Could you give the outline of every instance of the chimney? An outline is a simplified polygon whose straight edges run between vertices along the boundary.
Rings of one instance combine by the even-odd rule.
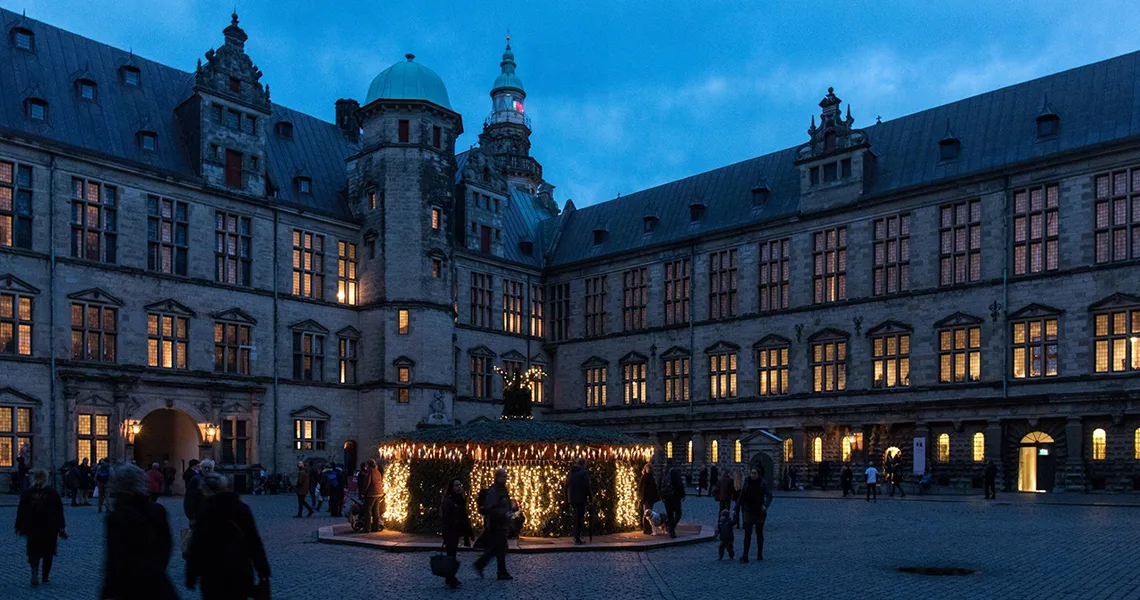
[[[358,143],[360,135],[360,126],[356,114],[360,107],[359,103],[353,99],[342,99],[335,101],[335,110],[336,124],[350,143]]]

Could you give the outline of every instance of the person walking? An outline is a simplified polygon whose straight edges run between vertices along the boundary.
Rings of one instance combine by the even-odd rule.
[[[337,463],[333,463],[333,477],[331,481],[333,487],[330,491],[330,514],[334,517],[343,517],[342,513],[345,497],[345,490],[347,486],[347,479],[342,464]]]
[[[57,550],[57,538],[67,539],[62,499],[56,491],[47,485],[48,473],[41,469],[33,472],[31,486],[21,494],[16,515],[15,530],[18,535],[26,537],[26,554],[31,570],[30,585],[36,587],[40,582],[40,566],[42,561],[42,583],[49,584],[49,576]]]
[[[230,488],[229,481],[219,474],[209,474],[202,479],[202,492],[205,499],[193,529],[186,565],[185,582],[187,589],[194,590],[200,579],[202,600],[236,600],[254,597],[269,597],[270,567],[262,541],[257,529],[252,512]]]
[[[704,466],[699,473],[698,478],[698,484],[697,489],[698,493],[698,497],[701,497],[708,486],[709,482],[709,474],[708,467]]]
[[[147,490],[150,496],[151,502],[157,502],[158,498],[163,490],[164,482],[164,478],[158,462],[152,462],[150,469],[146,472],[147,484]]]
[[[170,465],[169,461],[163,461],[162,470],[164,487],[163,485],[163,494],[170,497],[173,493],[173,484],[175,480],[176,473],[176,469]]]
[[[505,468],[500,468],[495,471],[493,485],[486,490],[480,511],[485,517],[485,527],[488,538],[487,548],[473,565],[481,579],[483,575],[483,570],[493,557],[497,562],[497,580],[512,580],[513,578],[506,570],[507,539],[514,516],[512,501],[507,487],[508,473]]]
[[[172,537],[166,511],[161,505],[150,500],[148,476],[136,466],[127,464],[114,469],[109,483],[114,501],[105,523],[105,547],[101,598],[119,600],[176,600],[178,596],[167,574],[172,548]]]
[[[996,486],[997,468],[992,458],[986,460],[984,471],[984,483],[985,499],[996,499]]]
[[[111,474],[111,465],[106,457],[99,460],[95,470],[95,486],[98,512],[102,513],[104,504],[110,505],[107,501],[107,496],[109,492],[108,485]]]
[[[319,483],[319,498],[317,506],[317,511],[326,502],[328,502],[330,515],[332,506],[331,494],[333,485],[331,479],[335,478],[334,470],[331,462],[325,464],[321,471],[318,479]]]
[[[855,491],[853,487],[853,472],[849,464],[844,464],[841,473],[840,481],[844,499],[848,496],[848,492],[853,496],[855,495]]]
[[[728,511],[731,509],[734,495],[733,481],[730,473],[726,470],[721,476],[721,480],[714,485],[717,491],[716,499],[719,505],[719,511]]]
[[[668,483],[667,490],[664,495],[664,500],[665,508],[668,518],[668,523],[667,527],[671,538],[676,538],[676,527],[682,517],[682,504],[686,495],[686,491],[683,477],[679,468],[673,467],[668,474]]]
[[[876,503],[878,495],[877,481],[879,474],[878,469],[873,465],[869,465],[865,471],[866,493],[866,499],[869,503],[873,496]]]
[[[297,513],[294,518],[301,518],[303,510],[308,509],[308,517],[312,517],[314,513],[313,507],[306,502],[306,497],[310,491],[310,483],[309,474],[307,469],[303,462],[298,462],[297,467],[298,471],[296,480],[295,491],[297,498]]]
[[[310,484],[309,501],[316,512],[320,512],[321,508],[319,501],[319,494],[318,494],[320,470],[316,467],[315,463],[310,462],[307,471],[308,471]]]
[[[825,460],[820,463],[818,470],[818,475],[820,483],[820,487],[821,491],[826,491],[831,472],[831,466],[830,461]]]
[[[77,493],[79,500],[79,505],[86,506],[90,504],[89,499],[89,494],[92,487],[94,478],[92,469],[89,463],[89,459],[84,457],[78,467],[77,488]]]
[[[364,507],[363,518],[364,532],[379,532],[382,528],[382,500],[384,493],[383,473],[380,469],[375,460],[370,459],[367,464],[365,488],[362,493],[364,498]]]
[[[730,559],[735,559],[733,521],[728,509],[720,511],[717,527],[717,537],[720,543],[718,549],[718,560],[722,560],[726,550]]]
[[[709,490],[709,495],[715,499],[713,500],[719,500],[719,494],[717,490],[720,481],[718,468],[715,463],[710,469],[709,482],[710,487]]]
[[[188,492],[190,488],[190,483],[192,479],[200,474],[200,466],[199,468],[200,461],[197,459],[191,459],[188,464],[188,468],[184,472],[181,477],[184,484],[185,491],[184,493]]]
[[[899,491],[900,497],[905,498],[906,496],[905,492],[902,487],[902,466],[901,461],[896,458],[896,459],[892,461],[888,474],[888,478],[890,486],[890,497],[893,497],[896,489]]]
[[[643,468],[641,477],[638,488],[638,493],[641,507],[644,515],[644,511],[651,511],[655,505],[661,498],[657,483],[653,473],[653,468],[651,463],[646,463]],[[642,533],[651,535],[654,533],[652,524],[646,519],[642,517]]]
[[[565,485],[568,503],[572,506],[574,517],[574,525],[573,532],[575,545],[582,545],[586,543],[582,538],[582,531],[584,523],[586,505],[590,494],[590,482],[589,475],[585,467],[585,458],[579,457],[568,473]]]
[[[190,522],[192,528],[197,515],[203,501],[202,485],[201,484],[204,478],[214,474],[215,462],[210,459],[205,459],[198,464],[198,473],[189,481],[184,499],[184,512]]]
[[[78,465],[76,461],[68,461],[64,466],[62,471],[64,488],[67,494],[71,499],[71,507],[79,506],[78,497],[79,478]]]
[[[453,558],[457,557],[458,545],[461,537],[466,547],[470,548],[474,535],[469,516],[462,482],[458,479],[452,479],[444,492],[441,508],[441,529],[446,555]],[[446,584],[451,588],[457,588],[461,585],[456,575],[446,577]]]
[[[749,562],[748,557],[753,530],[755,530],[757,550],[757,560],[763,560],[763,546],[764,540],[763,531],[769,506],[773,497],[762,476],[762,466],[756,465],[750,469],[749,476],[744,482],[735,510],[739,514],[743,523],[744,535],[743,549],[740,562],[745,563]]]

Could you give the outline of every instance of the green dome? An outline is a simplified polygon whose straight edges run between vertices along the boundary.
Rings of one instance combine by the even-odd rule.
[[[525,89],[521,80],[515,73],[516,65],[513,52],[508,42],[502,57],[501,68],[501,73],[495,80],[492,90],[492,94],[501,89],[511,89],[521,91],[525,94]]]
[[[376,76],[370,85],[364,105],[368,105],[379,99],[404,100],[420,100],[430,102],[452,111],[446,87],[440,77],[430,69],[414,62],[414,55],[407,53],[405,62],[396,63]]]

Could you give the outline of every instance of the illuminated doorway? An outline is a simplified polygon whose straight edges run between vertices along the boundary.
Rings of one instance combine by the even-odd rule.
[[[142,419],[140,430],[134,440],[133,457],[138,466],[146,471],[154,461],[161,465],[168,464],[176,470],[173,486],[174,493],[181,494],[185,492],[184,484],[180,476],[188,467],[188,461],[192,459],[201,459],[200,452],[203,441],[198,426],[190,416],[179,410],[165,408],[152,411]]]
[[[1018,490],[1024,492],[1047,492],[1052,490],[1055,480],[1055,458],[1053,454],[1054,444],[1054,439],[1046,433],[1036,431],[1028,434],[1022,438],[1019,450]]]

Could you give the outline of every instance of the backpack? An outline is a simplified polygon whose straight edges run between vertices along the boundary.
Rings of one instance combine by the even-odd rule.
[[[331,489],[337,487],[338,483],[338,477],[335,471],[331,471],[326,477],[326,485]]]

